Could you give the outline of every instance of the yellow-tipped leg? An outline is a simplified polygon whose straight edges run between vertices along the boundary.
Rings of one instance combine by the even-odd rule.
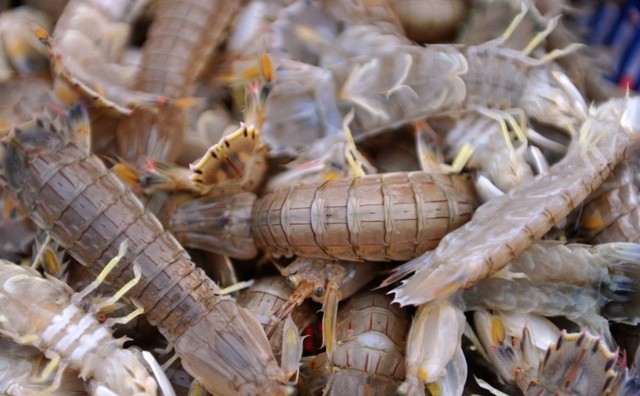
[[[354,115],[354,111],[352,109],[345,117],[343,121],[343,130],[346,137],[345,152],[345,157],[352,171],[353,177],[360,177],[370,173],[375,173],[375,169],[358,150],[352,135],[349,125],[353,119]]]
[[[128,244],[126,241],[123,241],[120,246],[118,255],[111,260],[103,269],[94,281],[93,281],[84,289],[75,294],[72,299],[75,301],[80,301],[96,289],[102,284],[108,275],[119,263],[126,253],[127,248]],[[135,272],[135,266],[134,269]]]
[[[46,355],[52,355],[49,361],[44,368],[41,374],[38,378],[38,382],[45,382],[56,369],[58,370],[56,377],[61,374],[64,368],[60,366],[61,356],[58,354],[50,350]]]
[[[326,293],[325,301],[322,308],[323,316],[322,322],[323,342],[326,349],[327,356],[331,359],[335,349],[336,341],[335,336],[337,323],[338,303],[340,299],[339,291],[335,288],[329,288]]]
[[[499,112],[488,109],[483,109],[477,110],[482,114],[495,120],[498,124],[505,143],[509,151],[514,151],[514,149],[506,122],[502,112]]]
[[[193,380],[189,388],[188,395],[189,396],[201,396],[208,395],[207,391],[206,390],[201,383],[197,380]]]
[[[554,61],[556,59],[577,51],[579,49],[584,47],[584,44],[578,43],[573,43],[564,48],[552,50],[552,51],[545,55],[536,62],[538,64],[543,64]]]
[[[562,15],[558,15],[550,20],[546,28],[542,31],[536,34],[529,42],[526,46],[524,50],[523,49],[524,54],[528,55],[543,42],[546,38],[557,26],[558,22]]]
[[[515,139],[526,144],[527,140],[526,135],[524,131],[526,127],[526,121],[521,117],[520,120],[516,120],[515,117],[509,114],[505,114],[505,118],[515,135]]]
[[[140,302],[133,298],[132,302],[136,309],[127,315],[121,318],[109,318],[105,321],[105,325],[110,327],[116,324],[120,324],[123,325],[129,322],[138,316],[144,314],[144,308],[141,306]]]
[[[254,282],[254,280],[247,280],[249,281],[244,281],[238,282],[222,289],[220,291],[220,295],[228,295],[244,289],[248,288],[252,286]]]
[[[463,169],[467,164],[473,155],[475,150],[473,146],[469,143],[465,143],[460,149],[456,155],[450,168],[452,174],[457,174],[461,173]]]
[[[9,339],[14,342],[21,345],[31,345],[35,343],[38,339],[38,335],[34,333],[28,334],[21,336],[19,336],[8,331],[0,329],[0,336]],[[4,315],[0,321],[1,322],[5,322],[8,320]]]
[[[162,365],[161,366],[162,370],[165,371],[169,369],[169,368],[179,357],[177,353],[175,353]]]
[[[509,25],[502,34],[501,36],[494,40],[490,41],[491,45],[499,45],[504,43],[509,39],[520,24],[524,19],[528,11],[528,8],[524,1],[521,5],[521,10],[514,18]]]
[[[134,263],[133,268],[134,274],[134,278],[129,281],[123,286],[111,297],[96,305],[95,308],[99,310],[102,308],[115,304],[118,301],[130,290],[140,281],[141,277],[141,271],[139,265],[136,263]]]

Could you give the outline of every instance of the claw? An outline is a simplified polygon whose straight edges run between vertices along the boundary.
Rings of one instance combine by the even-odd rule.
[[[266,170],[265,156],[266,149],[261,140],[259,131],[252,125],[242,124],[240,128],[230,135],[224,138],[217,144],[211,147],[201,159],[190,166],[190,181],[204,194],[209,195],[213,193],[222,194],[244,191],[251,191],[258,187]]]

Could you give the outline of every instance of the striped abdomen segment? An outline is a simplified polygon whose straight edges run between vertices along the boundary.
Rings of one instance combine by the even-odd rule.
[[[143,49],[143,60],[136,87],[144,91],[163,94],[173,98],[185,96],[204,67],[208,57],[218,45],[226,37],[225,32],[244,2],[237,0],[199,0],[177,1],[163,1],[151,27]]]
[[[473,188],[468,178],[434,175],[424,172],[399,172],[333,180],[320,184],[298,185],[270,193],[255,202],[252,229],[257,245],[275,254],[292,255],[357,261],[364,260],[379,261],[408,260],[436,246],[444,235],[468,221],[476,204]]]
[[[120,181],[114,174],[110,173],[96,156],[88,156],[72,143],[57,151],[34,156],[29,162],[30,172],[20,193],[20,197],[27,207],[32,210],[32,217],[39,226],[50,232],[73,257],[87,267],[95,274],[99,273],[110,260],[117,255],[120,244],[126,240],[128,246],[127,253],[107,279],[116,286],[123,284],[133,277],[133,260],[141,268],[142,278],[129,295],[138,299],[144,308],[149,321],[167,332],[170,339],[178,337],[189,323],[182,320],[188,310],[198,311],[198,317],[188,316],[195,320],[206,314],[208,309],[202,304],[196,304],[201,298],[213,296],[218,287],[198,269],[194,265],[185,251],[170,234],[164,231],[160,223]]]
[[[370,293],[366,293],[354,297],[339,311],[336,332],[337,345],[331,360],[332,372],[329,382],[329,395],[349,394],[354,395],[384,395],[393,394],[401,381],[405,378],[405,369],[404,354],[410,321],[406,312],[401,310],[397,305],[391,305],[391,298],[385,295]]]

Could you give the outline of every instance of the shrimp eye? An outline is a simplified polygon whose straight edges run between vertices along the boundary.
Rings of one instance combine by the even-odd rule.
[[[296,290],[299,285],[299,283],[297,279],[294,275],[290,275],[285,278],[285,284],[290,287]]]
[[[320,287],[316,287],[313,292],[316,297],[320,297],[325,294],[323,293],[325,292],[324,288],[319,286]]]

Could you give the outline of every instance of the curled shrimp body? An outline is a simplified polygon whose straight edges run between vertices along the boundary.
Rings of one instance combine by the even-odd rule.
[[[247,394],[263,391],[278,394],[288,393],[288,387],[281,385],[284,375],[276,363],[261,326],[252,314],[230,300],[223,300],[218,296],[219,288],[201,269],[197,268],[173,236],[164,230],[159,222],[104,164],[87,150],[89,129],[86,114],[81,107],[75,107],[59,120],[63,128],[57,128],[49,119],[41,118],[15,128],[2,142],[1,164],[7,187],[18,196],[36,224],[48,232],[74,258],[95,273],[101,271],[111,257],[115,256],[121,243],[127,241],[129,249],[118,265],[107,277],[107,281],[119,287],[134,277],[132,263],[136,262],[142,272],[140,280],[128,295],[138,300],[145,310],[148,319],[174,346],[185,368],[209,390],[222,395]]]
[[[336,337],[336,348],[331,356],[327,356],[327,360],[316,358],[315,365],[325,362],[332,368],[330,377],[326,378],[325,394],[332,395],[392,395],[405,375],[403,358],[408,327],[407,313],[396,306],[389,304],[390,300],[387,296],[371,293],[355,295],[338,313]],[[322,370],[310,370],[305,367],[306,372],[322,374]],[[308,382],[315,383],[312,378]]]
[[[395,301],[404,304],[423,304],[436,298],[446,296],[461,288],[467,288],[488,277],[505,267],[508,262],[521,254],[526,248],[539,239],[598,187],[611,172],[640,142],[637,135],[640,130],[640,98],[628,98],[611,100],[592,110],[589,117],[582,127],[579,138],[573,141],[566,156],[550,168],[549,172],[486,203],[476,211],[471,221],[459,229],[448,234],[435,251],[429,252],[408,263],[398,273],[416,270],[416,274],[394,290],[396,297]]]

